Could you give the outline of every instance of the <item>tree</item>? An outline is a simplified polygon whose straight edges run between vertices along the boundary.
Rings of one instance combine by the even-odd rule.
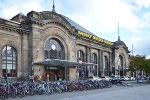
[[[144,56],[140,55],[135,55],[137,56],[132,56],[130,57],[130,61],[129,70],[133,72],[136,71],[145,71],[146,73],[150,73],[150,59],[146,59],[146,58],[145,54]]]
[[[147,72],[145,73],[150,73],[150,59],[145,59],[145,60],[142,66],[143,71]]]

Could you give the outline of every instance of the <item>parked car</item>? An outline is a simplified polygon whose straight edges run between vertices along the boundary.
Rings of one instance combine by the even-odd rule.
[[[147,80],[150,80],[150,77],[148,76],[147,75]]]
[[[97,76],[91,76],[90,75],[89,80],[94,80],[92,81],[97,80],[99,81],[103,79]]]
[[[111,82],[113,83],[111,84],[117,84],[117,81],[121,78],[117,76],[118,77],[115,76],[110,77],[112,78]]]
[[[126,81],[130,80],[128,76],[124,76],[125,81]]]
[[[125,81],[125,77],[123,76],[121,76],[120,79],[121,81]]]
[[[100,78],[102,78],[102,79],[110,81],[112,80],[112,77],[106,76]]]
[[[129,77],[130,80],[136,80],[136,78],[134,77]]]
[[[146,76],[142,76],[141,79],[142,80],[147,80],[147,77]]]

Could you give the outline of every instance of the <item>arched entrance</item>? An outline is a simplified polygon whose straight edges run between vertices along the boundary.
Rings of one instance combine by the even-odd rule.
[[[45,60],[48,59],[57,59],[64,60],[65,58],[65,52],[64,47],[61,42],[57,39],[53,38],[49,39],[46,41],[46,43],[44,49],[44,54]],[[63,80],[65,77],[64,72],[65,70],[63,66],[57,66],[52,64],[50,65],[45,65],[45,71],[47,74],[47,79],[48,77],[50,81],[53,81],[54,79],[55,74],[56,76],[60,76]]]

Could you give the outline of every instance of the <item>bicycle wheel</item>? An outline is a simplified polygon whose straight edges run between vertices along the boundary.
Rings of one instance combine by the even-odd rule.
[[[30,90],[30,95],[33,96],[34,94],[33,90]]]
[[[53,89],[50,89],[50,93],[51,95],[55,92],[54,91]]]
[[[22,94],[23,98],[26,94],[26,91],[23,91]]]
[[[4,98],[4,94],[1,94],[0,99],[3,100],[4,100],[5,96]]]
[[[84,85],[84,90],[87,91],[87,87],[85,86]]]
[[[48,94],[48,90],[49,89],[45,88],[45,94]]]
[[[14,92],[12,92],[11,95],[14,99],[16,97],[16,93]]]
[[[39,96],[40,95],[42,95],[42,90],[40,88],[38,91]]]
[[[62,93],[62,89],[59,89],[58,92],[61,93]]]
[[[19,94],[19,97],[22,98],[23,97],[23,93],[22,90]]]
[[[8,93],[5,93],[4,96],[5,99],[8,99]]]

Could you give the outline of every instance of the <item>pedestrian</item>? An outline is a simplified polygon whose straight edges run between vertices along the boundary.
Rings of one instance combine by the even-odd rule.
[[[46,70],[43,75],[44,77],[45,79],[46,77]]]
[[[43,75],[43,81],[46,81],[47,76],[46,75],[46,70]]]
[[[7,75],[5,75],[5,81],[7,85]]]
[[[58,75],[57,78],[58,82],[60,78],[60,75]]]
[[[39,76],[37,74],[36,79],[36,83],[39,79]]]
[[[29,82],[33,83],[33,76],[29,75]]]
[[[36,82],[36,76],[34,76],[34,82]]]
[[[57,81],[57,77],[58,76],[54,75],[54,81]]]

